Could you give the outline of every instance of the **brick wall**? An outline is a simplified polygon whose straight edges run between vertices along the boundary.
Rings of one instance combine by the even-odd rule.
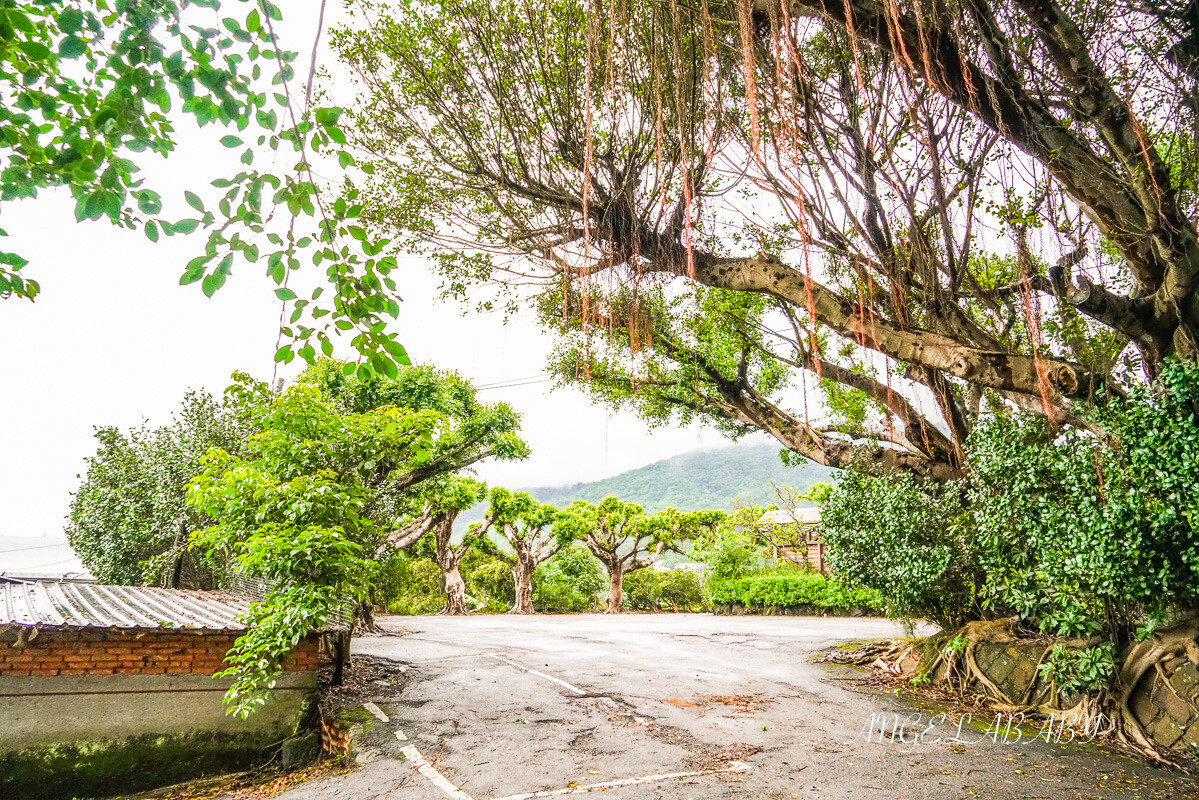
[[[235,632],[207,632],[168,630],[76,629],[42,629],[37,636],[22,646],[18,641],[18,629],[12,628],[0,633],[0,679],[9,676],[72,676],[126,674],[211,674],[222,668],[225,655],[239,634]],[[318,640],[311,635],[285,661],[284,670],[290,672],[312,672],[318,667]]]

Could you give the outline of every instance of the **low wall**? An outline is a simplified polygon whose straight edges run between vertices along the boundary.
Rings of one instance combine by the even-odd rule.
[[[292,654],[269,702],[245,720],[227,715],[221,700],[231,681],[212,677],[237,634],[167,630],[157,631],[45,629],[21,647],[15,629],[0,633],[0,796],[34,800],[111,795],[169,784],[205,775],[245,769],[268,760],[274,746],[295,733],[315,694],[318,652],[316,638],[308,639]]]

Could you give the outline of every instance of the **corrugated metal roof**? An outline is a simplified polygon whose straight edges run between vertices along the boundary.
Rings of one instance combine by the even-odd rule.
[[[247,610],[250,600],[218,592],[175,590],[157,588],[47,582],[0,584],[0,625],[18,625],[22,626],[148,629],[179,629],[241,631],[246,627],[236,619]]]
[[[766,512],[759,520],[760,523],[775,524],[789,524],[812,525],[819,524],[821,520],[821,507],[810,507],[808,508],[800,508],[778,509]]]

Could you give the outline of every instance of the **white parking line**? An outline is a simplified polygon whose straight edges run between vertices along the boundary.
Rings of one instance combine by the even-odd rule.
[[[381,721],[385,723],[389,722],[389,718],[374,702],[367,702],[362,705],[365,709]]]
[[[490,652],[485,653],[474,653],[465,655],[453,656],[429,659],[423,659],[409,663],[416,664],[435,663],[449,661],[486,657],[494,654]]]
[[[559,679],[524,666],[496,653],[489,653],[490,656],[502,662],[528,673],[554,682],[579,695],[586,695],[588,692]]]
[[[649,775],[593,784],[511,795],[492,800],[529,800],[536,798],[585,793],[593,791],[600,791],[619,787],[715,774],[745,772],[751,769],[749,765],[739,761],[732,761],[727,768],[719,770],[685,772]]]
[[[403,754],[423,775],[448,796],[457,800],[474,800],[468,794],[455,786],[439,772],[422,756],[414,745],[409,745],[402,748]]]

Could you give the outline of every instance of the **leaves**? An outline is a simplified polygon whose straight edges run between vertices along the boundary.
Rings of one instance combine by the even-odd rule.
[[[195,546],[230,555],[243,575],[260,577],[276,588],[250,612],[250,629],[236,644],[225,674],[235,679],[226,698],[232,712],[245,717],[260,703],[291,647],[350,600],[367,598],[377,572],[376,563],[389,550],[388,532],[401,528],[430,501],[459,510],[479,502],[485,490],[480,482],[451,476],[495,452],[502,458],[521,458],[529,451],[515,436],[519,419],[504,406],[491,407],[476,403],[473,387],[455,375],[443,375],[425,367],[407,367],[390,381],[373,374],[349,378],[340,362],[320,361],[278,396],[265,386],[242,375],[228,393],[246,406],[258,431],[247,439],[240,456],[213,450],[187,488],[188,507],[214,521],[194,539]],[[294,357],[290,346],[282,347],[275,359],[286,361]],[[224,275],[220,268],[203,279]]]
[[[354,202],[343,202],[334,214],[308,168],[308,159],[347,139],[339,127],[340,108],[289,108],[288,92],[261,93],[261,80],[278,85],[293,79],[296,54],[281,47],[262,18],[281,19],[277,6],[241,0],[194,0],[176,9],[173,4],[118,3],[86,0],[78,4],[12,3],[3,12],[5,47],[0,48],[0,93],[7,99],[0,120],[0,202],[36,197],[40,189],[64,186],[72,191],[77,221],[108,219],[113,224],[143,231],[147,239],[204,231],[204,255],[224,268],[210,274],[198,273],[194,258],[179,278],[182,285],[197,283],[211,297],[232,273],[226,256],[252,263],[266,255],[270,277],[282,284],[284,271],[301,267],[300,251],[316,252],[330,293],[326,301],[307,304],[289,329],[296,354],[310,362],[343,330],[355,332],[350,346],[364,358],[364,369],[394,375],[396,363],[408,364],[404,351],[381,323],[399,314],[394,280],[388,277],[396,262],[382,255],[388,241],[348,230],[362,209]],[[142,168],[178,150],[178,115],[168,116],[174,94],[183,101],[178,113],[225,130],[215,136],[225,148],[244,148],[240,161],[249,168],[257,153],[302,152],[299,168],[274,172],[248,169],[210,181],[215,192],[207,203],[198,189],[182,192],[196,219],[162,219],[163,199],[149,185],[157,175]],[[39,284],[18,275],[23,265],[0,267],[0,297],[35,297]],[[268,221],[280,204],[297,217],[289,239],[268,231]],[[224,35],[207,27],[212,19],[205,8],[221,12]],[[355,163],[349,152],[334,151],[342,168]],[[262,240],[274,236],[269,249]]]

